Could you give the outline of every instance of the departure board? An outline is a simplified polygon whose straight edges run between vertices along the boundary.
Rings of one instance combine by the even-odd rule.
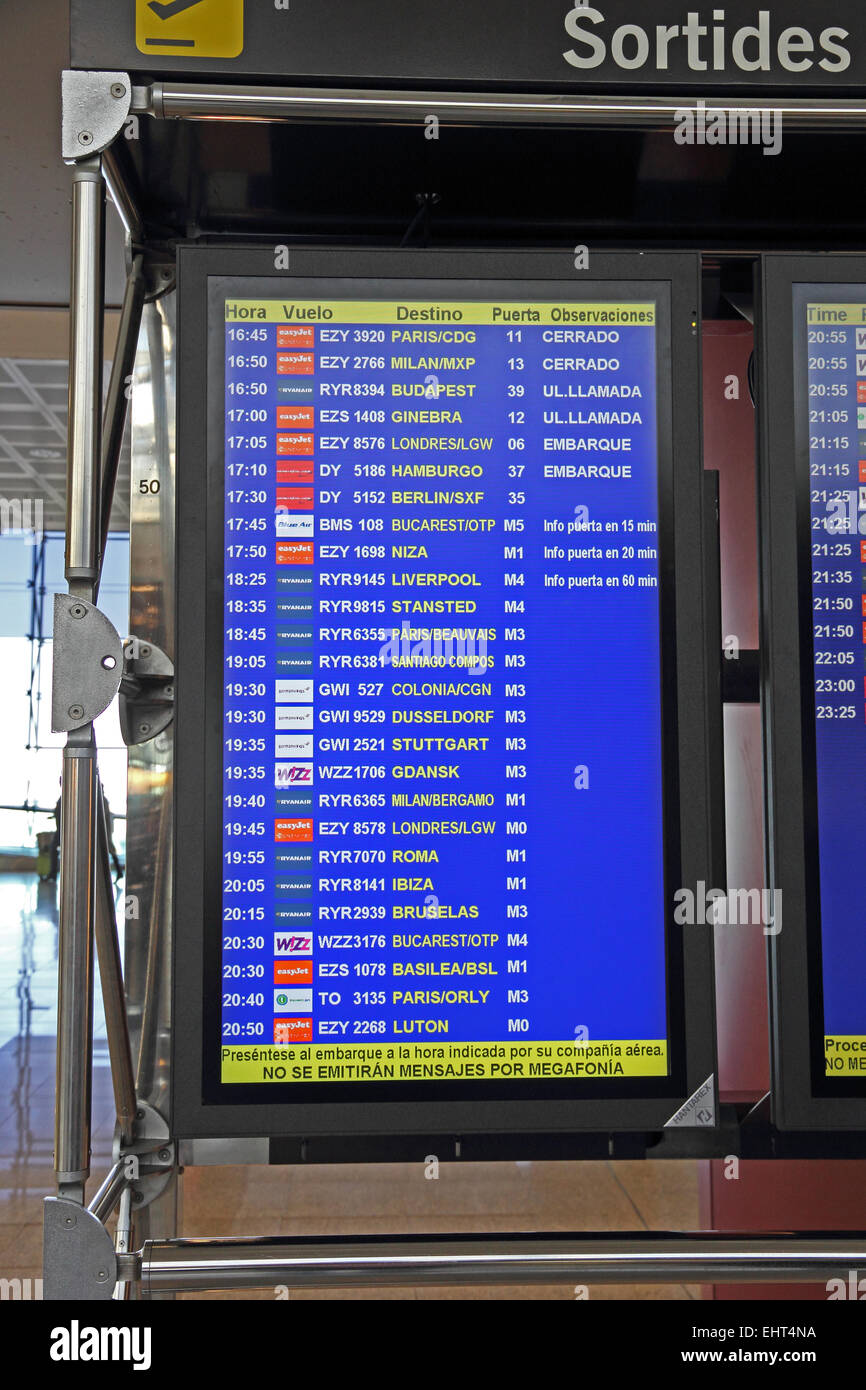
[[[220,1079],[229,1084],[610,1080],[669,1076],[663,779],[658,309],[653,294],[619,299],[517,301],[224,296],[220,301],[225,390],[220,415],[224,492]]]
[[[801,290],[799,352],[804,354],[808,392],[808,451],[811,536],[811,645],[814,703],[814,837],[808,852],[817,852],[825,1072],[831,1079],[866,1075],[866,936],[864,932],[862,866],[866,861],[866,822],[862,813],[866,780],[866,292],[863,287],[817,286]]]

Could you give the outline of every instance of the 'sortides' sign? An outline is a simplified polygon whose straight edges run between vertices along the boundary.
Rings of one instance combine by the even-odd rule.
[[[602,86],[687,89],[753,87],[793,90],[855,90],[866,83],[866,47],[863,43],[864,12],[859,0],[790,0],[762,5],[754,0],[730,0],[726,5],[690,0],[658,0],[650,7],[635,0],[597,0],[593,5],[570,0],[413,0],[316,0],[316,4],[239,0],[71,0],[72,66],[82,68],[267,77],[338,85],[356,81],[591,90]]]

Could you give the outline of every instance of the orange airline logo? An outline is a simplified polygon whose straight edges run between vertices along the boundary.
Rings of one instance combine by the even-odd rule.
[[[294,819],[279,819],[275,821],[275,842],[311,842],[313,838],[313,820],[306,818],[296,818]]]
[[[274,1042],[278,1044],[286,1044],[304,1042],[313,1042],[313,1019],[298,1018],[286,1018],[274,1020]]]
[[[313,964],[312,960],[290,961],[276,961],[274,965],[274,985],[313,985]]]

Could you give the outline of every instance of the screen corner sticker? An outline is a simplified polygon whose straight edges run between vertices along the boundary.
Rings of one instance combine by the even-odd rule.
[[[166,56],[191,57],[234,58],[242,53],[244,41],[244,0],[136,0],[136,47],[142,53]]]

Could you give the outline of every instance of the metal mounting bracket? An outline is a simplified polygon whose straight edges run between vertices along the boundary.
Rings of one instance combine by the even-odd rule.
[[[66,1198],[46,1197],[44,1201],[43,1260],[43,1298],[52,1301],[111,1301],[117,1278],[117,1262],[112,1238],[99,1219],[86,1208]]]
[[[123,649],[120,637],[108,618],[93,603],[68,595],[54,594],[54,651],[52,693],[52,732],[68,732],[85,727],[107,709],[117,693],[123,671]]]
[[[172,721],[174,708],[174,666],[169,657],[155,644],[130,637],[123,645],[123,675],[120,684],[120,727],[126,746],[135,746],[148,742],[164,730]]]
[[[712,1073],[706,1080],[666,1123],[665,1129],[676,1128],[689,1128],[714,1127],[716,1123],[716,1094],[715,1077]]]
[[[145,299],[148,303],[156,301],[176,288],[176,261],[174,251],[151,248],[145,262],[145,270],[146,288]]]
[[[161,1195],[175,1171],[177,1159],[177,1146],[170,1136],[167,1122],[157,1110],[145,1103],[138,1103],[133,1140],[125,1145],[121,1143],[119,1131],[114,1134],[114,1159],[126,1168],[130,1186],[133,1211],[139,1211],[148,1206]]]
[[[72,163],[96,155],[113,143],[129,117],[132,99],[132,85],[128,74],[121,71],[80,71],[64,70],[62,74],[62,157],[65,162]]]

